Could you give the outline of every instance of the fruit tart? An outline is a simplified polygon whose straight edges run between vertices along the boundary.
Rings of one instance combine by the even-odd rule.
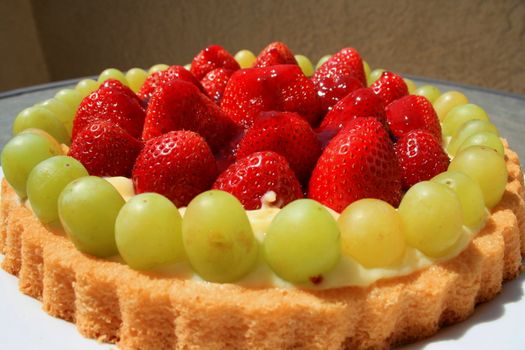
[[[525,247],[523,176],[518,158],[482,109],[456,90],[443,93],[433,86],[419,86],[395,73],[371,69],[354,48],[346,48],[321,60],[315,69],[306,56],[296,55],[283,43],[275,42],[264,48],[258,56],[244,49],[233,56],[217,44],[199,51],[189,66],[156,65],[148,72],[135,67],[124,74],[116,69],[105,70],[97,80],[81,80],[75,88],[61,91],[53,98],[23,111],[15,118],[12,137],[0,154],[5,178],[2,182],[0,250],[4,255],[3,270],[18,276],[20,291],[42,301],[45,312],[75,323],[81,335],[129,349],[370,349],[389,348],[430,336],[441,327],[464,320],[473,313],[476,305],[491,299],[500,292],[503,282],[519,275]]]

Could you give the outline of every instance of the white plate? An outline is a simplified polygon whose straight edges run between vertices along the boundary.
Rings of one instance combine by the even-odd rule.
[[[506,283],[501,294],[488,303],[478,306],[473,316],[464,322],[440,330],[437,335],[423,341],[400,348],[407,350],[425,349],[430,350],[454,350],[475,349],[479,350],[490,349],[521,350],[525,348],[525,333],[524,329],[525,319],[525,274],[521,274],[518,279]],[[17,278],[0,269],[0,349],[35,350],[68,350],[115,349],[113,345],[96,343],[96,341],[82,337],[77,331],[73,324],[47,315],[41,308],[40,302],[19,292]],[[0,167],[0,179],[3,172]]]

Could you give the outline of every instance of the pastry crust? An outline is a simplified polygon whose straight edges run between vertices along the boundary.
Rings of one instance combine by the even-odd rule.
[[[514,278],[520,273],[522,256],[525,252],[525,214],[523,176],[517,155],[506,146],[505,153],[509,176],[505,194],[491,215],[485,227],[459,256],[405,276],[381,280],[368,287],[346,287],[319,291],[271,288],[254,289],[228,284],[218,284],[149,275],[132,270],[125,265],[88,256],[79,252],[67,238],[48,231],[19,200],[4,179],[2,186],[0,237],[0,250],[5,256],[2,266],[4,270],[19,277],[19,287],[22,292],[42,301],[44,310],[51,315],[76,323],[78,329],[84,336],[115,344],[124,349],[383,349],[429,336],[437,332],[440,327],[463,320],[473,313],[476,304],[490,300],[501,290],[503,281]]]

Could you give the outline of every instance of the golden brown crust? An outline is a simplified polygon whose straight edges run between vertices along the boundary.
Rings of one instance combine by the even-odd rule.
[[[279,288],[251,289],[234,285],[207,283],[150,276],[130,269],[121,264],[86,256],[77,251],[69,240],[46,230],[32,214],[19,201],[6,182],[2,183],[2,218],[0,229],[0,250],[5,256],[2,266],[5,270],[19,277],[21,291],[42,301],[44,310],[51,315],[75,322],[80,332],[87,337],[115,343],[123,349],[369,349],[386,348],[432,335],[442,326],[463,320],[472,313],[476,304],[492,299],[501,289],[503,281],[516,277],[521,272],[521,259],[525,249],[525,216],[523,176],[516,154],[507,148],[506,153],[509,179],[503,199],[493,211],[485,227],[458,257],[406,276],[381,280],[366,288],[348,287],[321,291],[288,290]]]

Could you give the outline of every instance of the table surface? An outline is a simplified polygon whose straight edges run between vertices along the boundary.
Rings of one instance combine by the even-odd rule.
[[[440,331],[437,335],[426,340],[404,347],[403,350],[414,350],[424,348],[430,350],[446,350],[471,348],[484,349],[502,348],[509,349],[522,349],[525,342],[525,334],[521,329],[525,312],[525,303],[522,298],[525,291],[525,273],[518,278],[508,283],[501,294],[492,302],[478,307],[475,314],[467,321]],[[35,349],[96,349],[107,350],[115,348],[108,344],[100,344],[93,340],[84,338],[78,335],[73,325],[50,317],[40,310],[41,306],[39,302],[18,292],[16,278],[5,273],[0,273],[0,299],[9,302],[0,304],[0,329],[13,333],[12,337],[0,337],[0,348]],[[522,141],[525,130],[525,96],[509,94],[501,92],[414,77],[410,77],[418,84],[431,84],[439,87],[442,91],[453,90],[463,91],[470,101],[483,107],[504,136],[521,157],[525,160],[525,145]],[[12,122],[21,110],[51,97],[60,89],[74,86],[77,80],[71,80],[0,93],[0,150],[10,137]]]
[[[429,79],[407,76],[415,81],[417,85],[431,84],[439,87],[441,91],[456,90],[463,92],[471,102],[479,105],[485,109],[503,137],[507,138],[512,148],[517,152],[521,159],[525,159],[525,144],[522,140],[525,133],[525,96],[471,86],[457,84]],[[0,93],[0,150],[11,137],[11,129],[14,118],[23,109],[52,97],[61,89],[73,87],[79,79],[63,81]]]

